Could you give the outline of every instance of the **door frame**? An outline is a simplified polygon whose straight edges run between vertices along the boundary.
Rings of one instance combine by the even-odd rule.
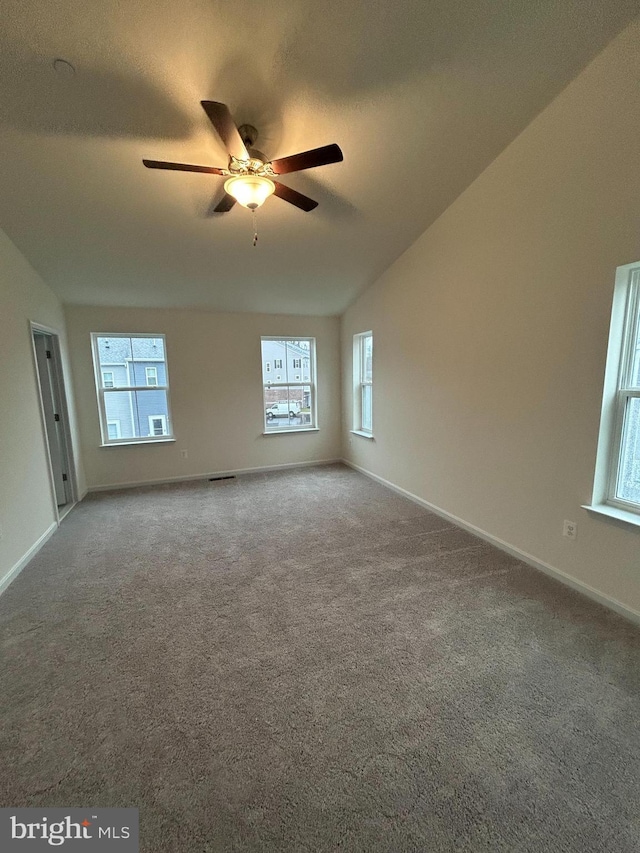
[[[78,495],[76,469],[70,425],[65,379],[62,363],[60,341],[60,334],[57,329],[29,320],[29,331],[33,356],[34,372],[39,405],[42,434],[45,446],[51,499],[57,525],[78,501]],[[52,367],[56,382],[61,412],[63,443],[68,467],[67,480],[69,487],[70,501],[59,509],[57,502],[52,461],[45,417],[45,410],[42,395],[35,343],[34,338],[35,334],[43,334],[51,337],[53,357]]]

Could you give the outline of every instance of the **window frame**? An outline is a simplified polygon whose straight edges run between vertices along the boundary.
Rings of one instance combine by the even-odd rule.
[[[102,380],[102,386],[105,388],[115,388],[115,371],[111,370],[101,370]],[[107,386],[106,374],[111,376],[110,382],[111,384]]]
[[[145,377],[146,387],[158,388],[158,373],[157,366],[145,366]],[[149,382],[149,376],[151,370],[152,374],[156,382]]]
[[[144,444],[175,441],[170,395],[168,356],[165,334],[159,333],[90,332],[91,346],[94,368],[94,378],[96,390],[102,447],[130,444]],[[102,380],[102,368],[100,363],[98,343],[100,338],[115,339],[129,339],[162,340],[164,357],[162,361],[165,368],[165,385],[131,385],[104,387]],[[166,395],[167,405],[166,427],[168,432],[161,436],[136,436],[112,439],[109,437],[107,420],[114,421],[106,418],[105,393],[122,392],[149,392],[151,389],[155,391],[164,391]],[[145,383],[147,375],[145,368]]]
[[[263,435],[275,435],[285,433],[294,433],[314,431],[318,431],[316,353],[316,338],[309,336],[294,336],[262,335],[260,339],[261,367],[262,395],[263,408],[262,412],[263,424]],[[288,368],[285,372],[285,381],[265,381],[262,369],[262,343],[266,341],[288,342],[309,341],[309,380],[287,380]],[[268,428],[269,421],[266,416],[267,408],[274,404],[266,402],[265,391],[277,388],[288,388],[293,387],[309,388],[311,400],[310,405],[310,423],[298,426],[293,426],[289,423],[279,428]],[[302,357],[300,357],[300,370],[302,371]],[[303,372],[298,375],[303,376]],[[287,360],[283,359],[283,363]]]
[[[636,340],[640,323],[640,261],[617,268],[612,308],[598,444],[597,450],[592,503],[584,508],[640,526],[640,502],[629,501],[616,495],[620,475],[626,410],[630,400],[640,398],[640,382],[634,388],[631,381]]]
[[[373,403],[373,353],[372,360],[371,380],[365,378],[365,340],[371,338],[373,351],[373,330],[354,334],[353,339],[353,424],[352,433],[373,439],[374,408]],[[367,428],[363,424],[364,398],[366,386],[371,389],[371,429]]]

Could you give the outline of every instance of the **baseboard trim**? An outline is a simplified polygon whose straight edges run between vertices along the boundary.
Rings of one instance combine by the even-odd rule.
[[[0,581],[0,595],[4,592],[11,583],[20,573],[44,545],[58,528],[58,523],[54,521],[23,556],[9,571]]]
[[[640,625],[640,613],[613,598],[568,574],[476,526],[456,516],[376,474],[344,458],[340,460],[346,465],[439,516],[453,523],[534,568],[552,577],[600,604],[614,611],[635,624]]]
[[[62,510],[58,509],[58,522],[61,523],[70,513],[77,505],[79,501],[76,501],[72,503],[64,506]]]
[[[233,469],[202,473],[194,475],[186,475],[141,481],[110,484],[91,486],[87,488],[87,493],[117,490],[192,481],[207,479],[211,477],[234,476],[257,473],[264,473],[297,468],[302,468],[341,463],[343,460],[339,458],[315,460],[249,468]]]

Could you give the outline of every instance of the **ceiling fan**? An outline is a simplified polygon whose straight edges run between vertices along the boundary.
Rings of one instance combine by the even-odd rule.
[[[228,167],[222,168],[143,159],[143,164],[148,168],[196,172],[228,177],[224,185],[225,195],[214,209],[215,214],[229,211],[237,202],[254,211],[272,194],[306,212],[313,210],[318,205],[316,201],[275,180],[277,176],[342,161],[344,156],[338,144],[332,144],[271,161],[253,147],[257,138],[257,131],[252,125],[242,125],[237,129],[227,105],[212,101],[201,101],[202,106],[226,148],[229,155]]]

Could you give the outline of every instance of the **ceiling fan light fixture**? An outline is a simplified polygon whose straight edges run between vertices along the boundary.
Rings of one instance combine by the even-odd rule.
[[[249,209],[254,210],[261,206],[264,202],[275,190],[275,186],[274,182],[264,176],[254,175],[240,175],[229,178],[224,185],[225,191],[234,198],[242,205]]]

